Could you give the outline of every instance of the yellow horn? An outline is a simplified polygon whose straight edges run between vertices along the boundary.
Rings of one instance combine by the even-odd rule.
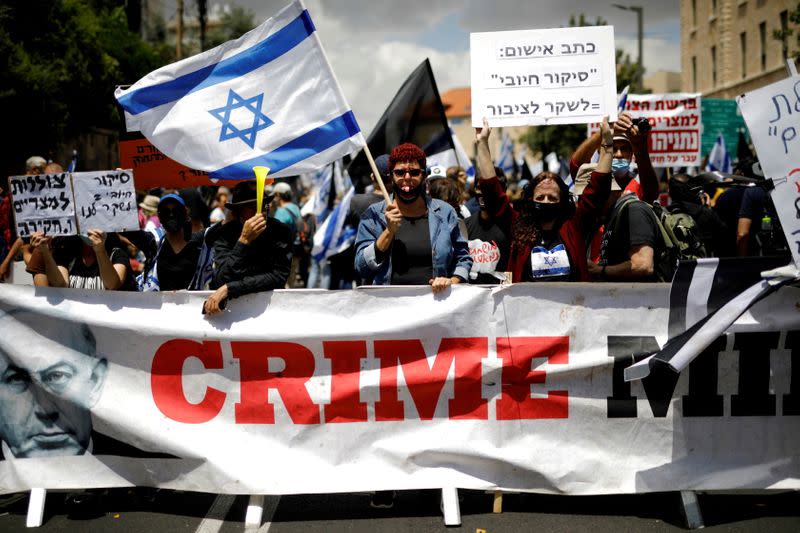
[[[264,190],[267,183],[267,177],[270,170],[268,167],[260,166],[252,167],[256,177],[257,189],[257,214],[262,212]]]

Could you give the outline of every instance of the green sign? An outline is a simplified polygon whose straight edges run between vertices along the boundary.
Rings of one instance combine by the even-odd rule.
[[[736,159],[739,129],[744,129],[746,139],[750,140],[750,135],[737,104],[734,100],[701,98],[701,109],[703,129],[701,140],[701,154],[704,158],[709,154],[716,140],[718,133],[723,135],[727,149],[732,161]]]

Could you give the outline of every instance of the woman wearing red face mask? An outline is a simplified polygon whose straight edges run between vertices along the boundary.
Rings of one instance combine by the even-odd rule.
[[[611,165],[613,154],[613,133],[606,118],[602,122],[601,133],[600,160],[583,193],[577,201],[573,201],[568,188],[558,175],[546,172],[538,174],[525,189],[520,210],[514,209],[496,177],[487,141],[491,130],[484,118],[484,128],[476,128],[477,146],[477,166],[481,176],[479,185],[488,210],[493,217],[510,225],[512,240],[508,266],[514,282],[531,281],[590,281],[585,252],[585,237],[597,229],[598,219],[611,189]]]

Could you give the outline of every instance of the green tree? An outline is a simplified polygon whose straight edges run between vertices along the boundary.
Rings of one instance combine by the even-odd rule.
[[[236,39],[256,26],[254,13],[248,9],[238,6],[234,6],[230,9],[225,11],[220,18],[219,25],[209,31],[207,38],[208,43],[206,48],[212,48],[230,40]]]
[[[113,94],[116,84],[132,83],[161,64],[159,54],[135,33],[129,30],[124,7],[113,0],[26,0],[0,6],[0,106],[4,111],[5,127],[7,132],[0,172],[11,174],[20,172],[27,157],[34,154],[50,156],[63,139],[75,136],[93,127],[120,129],[121,123]]]
[[[800,60],[800,31],[796,31],[796,28],[790,27],[788,23],[792,23],[795,27],[800,25],[800,2],[798,2],[797,6],[792,10],[788,12],[787,21],[787,27],[785,30],[779,29],[773,31],[773,39],[783,42],[786,42],[786,49],[787,57],[794,57],[795,61]],[[789,48],[788,42],[790,37],[796,34],[796,49],[792,52]]]
[[[531,148],[532,153],[546,154],[553,152],[566,157],[586,138],[586,125],[555,125],[531,127],[521,139]],[[615,53],[616,63],[617,93],[621,92],[625,86],[629,86],[631,93],[641,94],[646,91],[638,83],[639,68],[637,63],[631,60],[630,55],[625,53],[620,49],[616,49]],[[579,16],[571,15],[569,21],[569,27],[601,26],[608,24],[602,17],[597,17],[594,22],[588,21],[582,12]]]

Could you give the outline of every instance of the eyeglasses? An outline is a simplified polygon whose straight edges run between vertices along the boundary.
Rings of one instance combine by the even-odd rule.
[[[400,178],[404,177],[407,172],[412,177],[417,177],[421,175],[423,169],[417,168],[410,168],[408,169],[394,169],[393,172],[394,176]]]

